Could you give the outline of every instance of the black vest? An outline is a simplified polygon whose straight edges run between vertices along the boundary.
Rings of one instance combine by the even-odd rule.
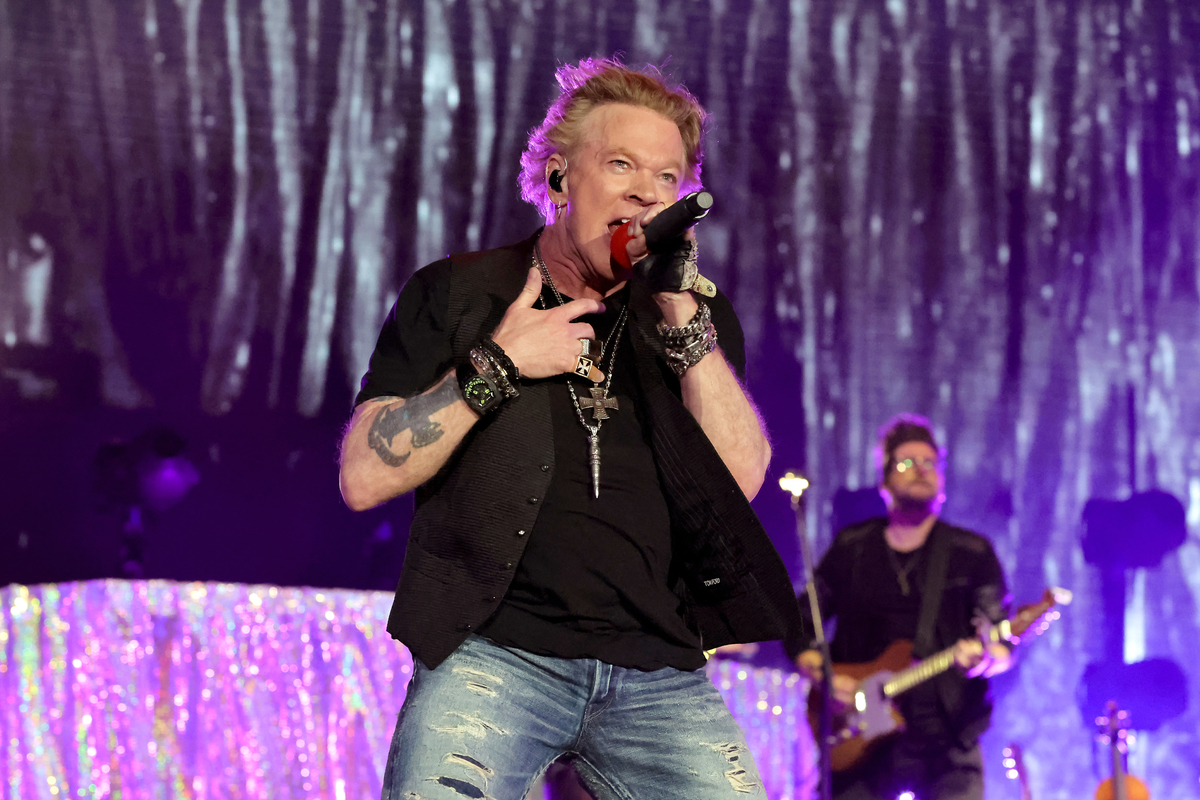
[[[554,451],[548,384],[525,384],[519,394],[473,428],[439,472],[416,491],[416,508],[404,563],[387,629],[427,666],[434,669],[495,610],[506,593],[552,478]],[[651,441],[671,515],[673,556],[680,579],[674,590],[684,598],[692,626],[700,632],[705,649],[731,643],[778,639],[799,628],[798,609],[786,569],[741,490],[696,421],[679,399],[679,385],[663,359],[661,340],[656,331],[657,311],[649,291],[636,282],[631,289],[629,323],[637,373],[650,419]],[[455,360],[465,360],[471,347],[496,326],[525,283],[535,238],[514,246],[452,257],[448,317]],[[742,346],[741,331],[717,330],[726,346]],[[709,303],[729,305],[720,295]]]

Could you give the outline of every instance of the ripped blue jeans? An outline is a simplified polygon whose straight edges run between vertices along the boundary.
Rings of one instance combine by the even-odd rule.
[[[532,784],[558,756],[571,753],[581,779],[599,800],[739,800],[764,797],[761,782],[742,733],[704,671],[687,672],[669,668],[648,672],[612,666],[592,659],[562,659],[535,655],[472,636],[434,671],[417,663],[390,747],[383,785],[383,800],[522,800]]]

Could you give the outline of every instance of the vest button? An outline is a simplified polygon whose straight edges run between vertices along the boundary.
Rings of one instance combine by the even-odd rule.
[[[544,465],[541,465],[541,471],[546,472],[550,471],[550,465],[546,464],[542,464]]]
[[[525,530],[518,530],[517,532],[517,536],[523,536],[527,533],[526,532]]]
[[[514,566],[513,562],[510,561],[505,563],[505,568],[510,569]]]
[[[528,501],[531,505],[535,505],[538,501],[538,497],[530,497]]]

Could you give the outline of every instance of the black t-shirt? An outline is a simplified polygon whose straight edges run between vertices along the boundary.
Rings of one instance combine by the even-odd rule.
[[[514,578],[496,613],[477,631],[489,639],[535,653],[566,658],[589,657],[620,666],[649,670],[668,666],[690,670],[704,665],[699,638],[683,621],[681,600],[670,590],[672,557],[670,520],[649,439],[634,367],[629,325],[622,331],[614,370],[606,353],[602,368],[614,376],[609,394],[620,405],[600,427],[601,469],[600,498],[593,497],[587,432],[579,420],[566,383],[573,379],[577,396],[590,399],[590,383],[563,375],[549,379],[556,467]],[[454,366],[447,322],[449,262],[440,262],[417,272],[402,292],[381,335],[356,403],[380,396],[410,396],[425,390]],[[593,326],[599,339],[608,339],[626,301],[627,291],[606,299],[606,312],[579,318]],[[558,302],[547,289],[542,300],[551,308]],[[592,411],[583,409],[585,420],[594,425]]]
[[[407,398],[422,393],[440,380],[455,365],[451,341],[446,319],[449,302],[450,262],[444,259],[417,271],[404,286],[385,321],[355,402],[356,406],[369,400],[387,396]]]
[[[928,542],[912,552],[903,553],[892,550],[881,533],[869,541],[861,552],[861,597],[866,613],[858,617],[858,624],[864,625],[872,642],[885,646],[897,640],[915,640],[922,602],[921,584],[928,568]],[[907,730],[926,739],[940,740],[947,734],[946,725],[940,710],[936,684],[929,680],[896,697],[896,702],[906,722]],[[840,626],[839,631],[845,630],[843,642],[851,633]]]

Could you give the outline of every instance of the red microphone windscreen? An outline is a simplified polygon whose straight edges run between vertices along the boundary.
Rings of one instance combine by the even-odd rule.
[[[620,226],[613,232],[610,243],[610,251],[613,258],[617,263],[627,269],[632,269],[632,265],[628,254],[627,247],[628,242],[633,238],[629,232],[629,223]]]

